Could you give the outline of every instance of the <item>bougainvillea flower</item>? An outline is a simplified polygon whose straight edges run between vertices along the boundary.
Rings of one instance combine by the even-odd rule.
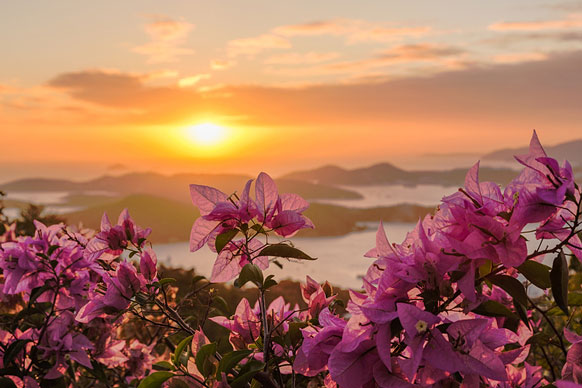
[[[93,260],[100,259],[108,261],[117,257],[127,248],[132,244],[135,248],[143,246],[144,241],[151,232],[151,228],[143,229],[136,225],[131,218],[127,209],[123,209],[118,219],[117,225],[112,225],[106,213],[103,214],[100,231],[95,237],[91,239],[87,245],[86,252],[87,257]]]

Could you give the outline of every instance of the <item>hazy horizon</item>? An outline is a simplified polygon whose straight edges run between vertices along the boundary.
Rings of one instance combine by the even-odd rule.
[[[188,174],[229,174],[254,175],[265,169],[274,176],[280,176],[300,170],[308,170],[330,165],[348,169],[362,168],[381,163],[388,163],[405,170],[443,170],[468,167],[477,162],[482,155],[467,153],[461,155],[449,154],[428,155],[428,154],[405,156],[388,160],[355,160],[351,161],[341,160],[332,161],[326,160],[308,162],[275,168],[266,164],[254,166],[233,166],[230,170],[226,166],[224,170],[206,166],[197,166],[165,169],[154,166],[144,167],[119,164],[104,166],[99,163],[78,165],[74,163],[51,165],[35,163],[23,164],[16,166],[0,163],[0,184],[20,179],[36,178],[57,179],[67,179],[75,181],[84,181],[107,175],[117,176],[132,173],[144,173],[151,172],[165,175]],[[482,165],[497,167],[519,168],[517,164],[498,161],[481,161]]]
[[[0,74],[0,127],[4,152],[0,153],[0,181],[33,176],[81,179],[105,174],[111,165],[124,165],[130,171],[229,173],[253,174],[264,169],[275,175],[333,163],[350,169],[386,161],[405,169],[467,167],[487,151],[526,146],[535,127],[544,146],[582,138],[579,96],[582,85],[582,1],[494,1],[478,4],[452,0],[437,3],[425,0],[409,4],[400,2],[300,1],[276,4],[262,0],[220,3],[167,1],[162,6],[154,0],[104,1],[89,6],[70,0],[51,3],[4,2],[0,19],[0,45],[4,48]]]

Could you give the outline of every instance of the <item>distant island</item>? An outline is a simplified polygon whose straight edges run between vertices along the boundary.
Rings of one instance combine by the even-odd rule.
[[[380,163],[368,167],[352,169],[347,169],[330,165],[314,169],[294,172],[284,175],[283,178],[321,184],[332,185],[358,186],[375,185],[400,185],[413,186],[427,184],[453,187],[462,185],[468,168],[464,167],[447,170],[405,170],[388,163]],[[480,174],[482,179],[504,184],[510,181],[515,175],[515,171],[507,168],[501,168],[481,167]]]
[[[114,221],[123,208],[127,208],[138,223],[153,228],[152,241],[159,243],[187,241],[192,224],[199,215],[197,210],[191,203],[188,186],[193,183],[216,187],[229,194],[239,190],[250,177],[238,174],[183,174],[165,175],[153,172],[141,172],[114,176],[108,175],[85,181],[40,178],[22,179],[0,184],[0,190],[9,193],[37,193],[40,199],[44,193],[59,192],[66,196],[57,206],[68,210],[62,214],[70,224],[80,224],[97,229],[102,215],[106,211]],[[276,180],[280,192],[298,193],[312,204],[305,214],[313,220],[317,229],[301,231],[300,235],[307,237],[338,236],[362,229],[365,222],[415,222],[433,211],[433,207],[407,203],[396,204],[391,206],[358,209],[345,206],[326,204],[324,200],[348,200],[343,203],[364,198],[358,191],[358,187],[374,185],[402,185],[406,186],[433,185],[455,188],[463,185],[467,167],[452,168],[448,170],[406,170],[389,163],[379,163],[367,167],[348,169],[332,165],[287,173]],[[546,148],[548,154],[561,158],[568,158],[576,165],[575,174],[581,176],[582,156],[582,139]],[[481,166],[479,179],[504,185],[515,176],[515,169]],[[483,160],[509,161],[514,155],[527,153],[526,148],[500,150],[484,155]],[[27,202],[19,199],[8,199],[3,202],[7,208],[20,209],[27,207]]]

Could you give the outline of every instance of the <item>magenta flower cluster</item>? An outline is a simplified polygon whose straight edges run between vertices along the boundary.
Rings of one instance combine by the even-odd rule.
[[[15,331],[0,330],[0,367],[13,372],[11,378],[15,384],[37,387],[37,380],[55,380],[62,376],[73,361],[91,370],[99,364],[106,368],[120,368],[126,381],[142,377],[152,365],[151,346],[140,343],[137,339],[127,341],[118,337],[118,329],[123,321],[123,314],[138,293],[148,291],[147,286],[157,280],[156,257],[153,251],[143,245],[149,231],[137,227],[126,210],[120,215],[118,225],[112,226],[105,214],[100,232],[90,238],[91,231],[75,232],[60,224],[47,227],[37,221],[35,236],[11,237],[0,245],[0,266],[3,276],[0,288],[3,301],[7,306],[11,296],[20,296],[25,304],[16,311]],[[140,253],[140,273],[128,260],[114,261],[127,248]]]
[[[580,321],[569,308],[582,305],[582,293],[573,293],[579,300],[568,303],[568,256],[582,260],[582,198],[571,167],[547,156],[534,132],[528,155],[516,157],[524,169],[502,190],[496,183],[479,181],[479,163],[468,171],[463,189],[445,198],[435,212],[423,218],[399,245],[390,243],[380,223],[374,248],[365,254],[374,260],[363,278],[362,290],[351,290],[346,306],[328,283],[322,285],[308,276],[301,288],[302,305],[293,306],[280,296],[267,303],[267,295],[278,283],[262,272],[279,259],[314,260],[286,240],[301,229],[314,227],[304,213],[309,203],[296,194],[280,194],[274,181],[264,172],[257,177],[251,198],[251,179],[240,193],[229,196],[216,188],[191,184],[191,199],[201,212],[191,231],[190,248],[193,252],[207,245],[217,256],[210,279],[179,300],[171,278],[159,279],[156,255],[146,240],[152,230],[138,227],[125,209],[114,226],[104,214],[99,232],[73,229],[61,224],[48,227],[37,221],[35,236],[18,236],[13,225],[0,237],[0,300],[0,385],[23,387],[96,385],[145,388],[183,386],[214,388],[245,387],[293,387],[364,388],[455,387],[540,388],[552,382],[558,388],[582,388],[582,336],[571,329]],[[233,281],[237,288],[250,283],[259,291],[256,304],[242,297],[232,316],[224,316],[228,306],[221,310],[211,283]],[[202,315],[182,316],[184,306],[203,289],[208,289]],[[558,349],[562,358],[559,369],[544,350],[546,345]],[[537,346],[544,354],[546,363],[537,365],[531,351]],[[228,340],[214,337],[206,330],[228,330]],[[140,330],[155,332],[150,341],[138,341]],[[557,328],[549,313],[565,315],[562,326]],[[140,325],[130,338],[124,333],[137,321]],[[537,240],[539,246],[530,253],[527,242]]]
[[[255,201],[249,196],[252,180],[248,181],[239,198],[235,195],[229,197],[218,189],[200,185],[189,185],[193,204],[199,208],[201,216],[194,223],[190,238],[190,250],[195,251],[207,244],[210,249],[216,252],[217,236],[229,236],[227,243],[219,252],[213,268],[210,281],[223,282],[234,279],[246,264],[253,263],[261,269],[266,269],[269,264],[268,257],[259,255],[266,244],[255,238],[260,234],[274,233],[279,236],[290,237],[303,228],[313,228],[312,222],[301,214],[309,205],[304,199],[295,194],[279,194],[275,183],[268,174],[260,173],[255,184]],[[245,234],[242,238],[234,239],[238,230],[244,232],[253,227],[255,232],[251,237]]]
[[[380,225],[375,246],[366,256],[377,258],[362,281],[365,292],[352,291],[348,307],[349,319],[345,321],[325,310],[319,317],[320,325],[303,329],[304,341],[294,365],[299,373],[313,375],[328,370],[332,380],[342,387],[381,387],[444,386],[461,380],[466,387],[493,386],[510,386],[508,381],[519,381],[519,387],[541,386],[541,372],[525,363],[517,372],[516,367],[523,364],[531,346],[525,342],[533,334],[523,321],[512,331],[505,327],[508,319],[487,317],[492,302],[504,304],[512,299],[500,288],[491,289],[475,278],[478,273],[506,282],[517,278],[519,266],[527,260],[540,260],[543,256],[539,251],[529,256],[522,232],[526,225],[540,222],[536,237],[557,239],[581,260],[582,254],[579,236],[568,229],[579,213],[580,193],[575,188],[571,166],[567,162],[561,167],[545,154],[534,132],[529,154],[518,158],[525,168],[503,191],[495,183],[479,181],[477,163],[467,174],[464,189],[444,199],[436,213],[423,219],[401,244],[390,244]],[[564,369],[570,377],[576,370],[570,362]]]

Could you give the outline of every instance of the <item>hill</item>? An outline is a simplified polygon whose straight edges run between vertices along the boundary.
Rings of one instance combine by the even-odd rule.
[[[101,218],[103,213],[107,213],[111,221],[115,223],[119,214],[124,208],[128,208],[130,214],[139,226],[152,228],[151,241],[157,243],[188,241],[192,224],[199,215],[198,211],[193,205],[189,205],[159,197],[144,195],[130,195],[120,200],[94,206],[84,210],[70,213],[64,215],[68,223],[73,224],[81,223],[85,226],[95,229],[99,228]],[[352,209],[339,206],[314,203],[305,213],[316,225],[315,229],[301,230],[298,236],[311,237],[343,235],[361,229],[360,222],[414,222],[433,210],[432,208],[406,204],[387,207],[381,207],[366,209]]]
[[[304,229],[299,232],[297,236],[306,237],[312,237],[335,236],[343,235],[363,228],[359,223],[368,222],[417,222],[418,220],[434,210],[434,208],[408,204],[402,204],[393,206],[362,209],[348,208],[335,205],[313,203],[307,210],[303,213],[312,220],[316,229]]]
[[[167,242],[188,241],[191,228],[194,221],[200,214],[194,206],[164,198],[140,194],[134,194],[115,201],[90,207],[85,210],[63,214],[69,224],[77,224],[81,222],[84,226],[99,230],[102,213],[107,213],[112,223],[116,223],[118,216],[124,208],[128,209],[132,217],[139,226],[152,228],[151,242]]]
[[[554,146],[543,146],[547,154],[559,160],[567,159],[573,165],[582,166],[582,139],[558,144]],[[514,161],[514,155],[520,155],[527,154],[528,150],[528,147],[523,147],[519,148],[508,148],[494,151],[483,156],[483,160],[510,161]]]
[[[399,184],[411,186],[422,184],[431,184],[443,186],[459,186],[463,184],[467,168],[457,168],[443,171],[421,170],[403,170],[389,163],[380,163],[368,167],[353,169],[346,169],[335,166],[327,166],[315,169],[294,172],[287,174],[282,178],[289,179],[302,180],[319,184],[356,186],[375,185],[388,185]],[[483,180],[488,180],[503,184],[508,182],[516,175],[514,170],[502,168],[481,167],[480,175]]]
[[[131,173],[118,176],[105,176],[92,180],[79,182],[56,179],[23,179],[0,184],[0,189],[6,192],[31,191],[66,191],[76,193],[103,191],[121,196],[133,194],[145,194],[190,204],[189,184],[202,184],[218,188],[229,194],[241,189],[249,178],[243,175],[225,174],[178,174],[169,176],[151,172],[145,173]],[[307,199],[356,199],[361,198],[360,194],[352,191],[326,185],[310,183],[303,180],[283,179],[277,179],[280,192],[291,192],[296,193]],[[74,200],[83,202],[78,196]]]

